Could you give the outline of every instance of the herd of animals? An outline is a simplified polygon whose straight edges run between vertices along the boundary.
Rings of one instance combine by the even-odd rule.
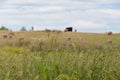
[[[3,37],[3,39],[8,39],[6,38],[12,39],[15,35],[15,33],[13,32],[9,32],[8,34],[4,34]],[[19,41],[23,41],[24,39],[25,38],[21,37],[20,36]]]
[[[8,39],[6,38],[12,39],[14,37],[15,33],[11,31],[7,34],[4,34],[3,37],[3,39]],[[59,33],[63,32],[59,30],[55,30],[45,29],[44,32],[49,32],[47,33],[51,32],[55,32]],[[73,28],[72,27],[69,27],[65,28],[64,32],[73,32]],[[17,40],[22,41],[24,40],[24,37],[21,37]],[[107,32],[107,34],[108,36],[114,34],[111,32]],[[108,43],[112,43],[112,40],[108,40]],[[77,32],[77,29],[75,29],[74,32]],[[49,37],[49,34],[48,35]]]

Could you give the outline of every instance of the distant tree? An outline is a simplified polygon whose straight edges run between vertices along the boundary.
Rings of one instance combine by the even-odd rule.
[[[20,31],[27,31],[26,27],[23,26]]]
[[[34,29],[33,25],[31,28],[32,32]]]
[[[2,26],[1,25],[0,30],[10,30],[4,26]]]

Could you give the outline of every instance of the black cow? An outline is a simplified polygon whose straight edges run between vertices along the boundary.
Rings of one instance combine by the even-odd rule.
[[[65,32],[72,32],[73,28],[71,27],[67,27],[66,29],[65,27]]]

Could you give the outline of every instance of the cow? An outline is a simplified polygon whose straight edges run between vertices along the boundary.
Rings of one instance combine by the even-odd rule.
[[[64,31],[65,32],[72,32],[73,28],[71,27],[66,27]]]
[[[8,35],[3,35],[3,37],[4,39],[8,37]]]
[[[112,32],[108,32],[107,35],[112,35]]]
[[[14,32],[10,32],[9,35],[14,36]]]
[[[9,35],[9,39],[12,39],[12,35]]]

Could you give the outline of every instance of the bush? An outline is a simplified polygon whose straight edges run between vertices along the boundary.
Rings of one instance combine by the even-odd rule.
[[[2,26],[1,25],[0,30],[10,30],[4,26]]]

